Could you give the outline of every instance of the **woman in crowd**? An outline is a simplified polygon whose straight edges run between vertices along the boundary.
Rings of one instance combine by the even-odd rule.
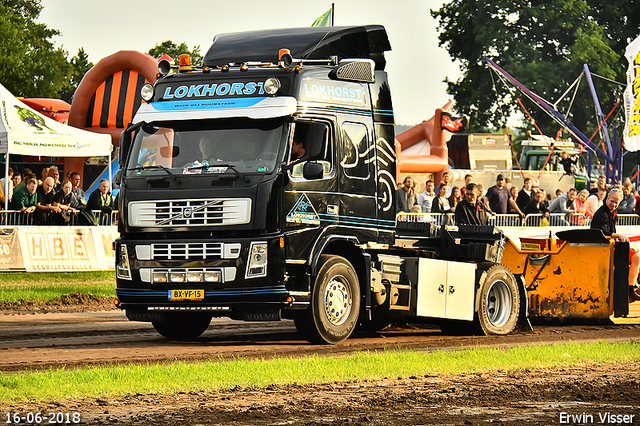
[[[455,208],[459,202],[463,199],[462,193],[460,188],[456,186],[455,185],[452,189],[451,195],[448,200],[449,200],[449,202],[450,208],[455,209]]]
[[[448,186],[446,183],[442,182],[439,187],[438,195],[434,199],[432,204],[431,213],[453,213],[456,208],[452,209],[447,198]]]
[[[570,217],[570,223],[573,225],[577,225],[581,226],[585,224],[586,210],[586,202],[589,195],[589,191],[583,188],[578,194],[574,202],[575,208],[575,212]]]
[[[518,187],[514,185],[512,185],[509,190],[510,196],[510,197],[514,202],[515,204],[518,197]],[[512,207],[509,208],[509,213],[512,214],[517,214],[518,212]]]

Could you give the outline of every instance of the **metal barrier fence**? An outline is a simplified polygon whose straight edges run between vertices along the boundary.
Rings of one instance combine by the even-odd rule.
[[[27,214],[19,211],[7,210],[0,210],[0,226],[44,226],[53,224],[57,223],[39,223],[35,212]],[[113,211],[109,213],[103,213],[98,210],[96,211],[91,211],[95,220],[97,225],[108,226],[117,224],[118,218],[118,211]],[[64,223],[69,226],[88,225],[87,220],[83,220],[78,214],[70,214],[68,223]]]
[[[551,226],[589,227],[591,218],[581,213],[575,214],[552,213],[543,221],[543,214],[529,214],[522,218],[518,215],[512,214],[489,216],[489,224],[497,227],[516,226],[528,227]],[[455,225],[455,215],[450,213],[445,214],[439,213],[399,213],[396,217],[396,222],[430,223],[437,226],[446,225]],[[640,225],[640,216],[633,214],[619,214],[617,217],[617,226],[629,226]]]

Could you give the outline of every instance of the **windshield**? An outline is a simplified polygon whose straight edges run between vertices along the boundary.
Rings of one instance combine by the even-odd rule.
[[[145,125],[136,133],[127,168],[127,176],[166,173],[167,168],[174,174],[200,174],[223,173],[230,167],[241,173],[269,173],[275,170],[280,144],[284,137],[285,127],[283,118],[263,120],[247,119],[225,119],[164,122],[154,125]]]

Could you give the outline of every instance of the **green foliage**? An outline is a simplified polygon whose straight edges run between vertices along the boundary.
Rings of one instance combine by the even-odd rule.
[[[193,66],[199,66],[201,63],[203,58],[200,51],[200,46],[195,46],[191,51],[184,42],[179,45],[177,45],[170,40],[166,40],[158,44],[148,51],[153,58],[159,59],[164,54],[169,55],[175,62],[177,64],[179,60],[179,56],[182,54],[189,54],[191,57],[191,62]]]
[[[591,72],[618,81],[625,81],[626,62],[624,58],[624,51],[629,41],[637,36],[636,32],[640,22],[640,15],[632,3],[625,0],[598,1],[590,0],[530,0],[526,1],[490,0],[480,2],[473,0],[453,0],[430,14],[439,20],[439,44],[448,50],[450,56],[461,63],[462,77],[457,81],[447,80],[449,94],[453,96],[457,112],[469,116],[473,127],[493,126],[501,128],[514,110],[521,110],[513,98],[520,97],[545,133],[553,135],[558,128],[547,115],[537,108],[520,93],[511,94],[502,82],[496,79],[494,90],[491,73],[482,57],[488,57],[527,87],[548,101],[556,102],[582,71],[584,63],[588,65]],[[593,100],[583,81],[570,111],[573,123],[586,134],[597,128],[593,111]],[[607,113],[621,96],[621,89],[611,84],[596,84],[603,111]],[[570,97],[558,104],[558,109],[566,113],[570,103]],[[533,127],[526,118],[528,128]]]
[[[76,56],[71,59],[70,62],[72,68],[69,81],[65,88],[62,90],[60,95],[62,99],[70,103],[76,90],[85,74],[92,68],[94,64],[88,60],[88,56],[82,47],[80,48]]]
[[[68,83],[68,79],[72,68],[67,59],[67,52],[54,46],[50,39],[61,33],[35,21],[38,17],[42,8],[39,0],[1,0],[0,5],[0,55],[3,59],[0,63],[0,82],[16,96],[35,97],[59,97],[60,92]]]

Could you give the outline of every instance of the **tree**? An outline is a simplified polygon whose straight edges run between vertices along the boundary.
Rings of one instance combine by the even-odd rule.
[[[193,50],[190,51],[184,42],[179,45],[177,45],[170,40],[166,40],[149,50],[149,55],[157,59],[158,59],[165,54],[169,55],[177,64],[179,60],[179,56],[182,54],[189,54],[191,57],[191,62],[194,66],[202,64],[202,57],[199,46],[194,46]]]
[[[0,82],[10,91],[17,96],[34,97],[58,97],[61,91],[68,83],[68,79],[71,67],[67,60],[67,52],[57,47],[49,40],[54,36],[60,35],[59,31],[48,28],[45,24],[35,23],[42,9],[40,0],[1,0],[0,5],[0,56],[2,60],[0,64]]]
[[[474,129],[485,126],[502,127],[505,123],[500,108],[506,117],[519,107],[503,83],[496,81],[494,90],[491,73],[483,59],[486,55],[530,89],[548,101],[556,102],[582,71],[584,63],[588,65],[591,72],[607,78],[623,82],[627,65],[624,59],[624,50],[629,41],[636,36],[640,15],[636,0],[518,0],[487,0],[480,2],[473,0],[453,0],[431,13],[439,22],[439,45],[445,47],[453,59],[460,61],[462,76],[458,81],[446,80],[449,94],[453,96],[457,112],[469,116]],[[583,81],[572,105],[570,119],[584,133],[589,135],[597,128],[591,96]],[[620,97],[622,89],[615,85],[598,83],[596,87],[605,115],[611,109]],[[544,133],[554,135],[558,127],[546,114],[528,102],[527,109],[536,110],[534,117]],[[565,112],[572,99],[568,98],[557,107]],[[525,101],[521,93],[516,94],[520,97]]]
[[[70,103],[76,90],[85,74],[93,67],[93,63],[88,61],[88,56],[82,47],[75,56],[70,60],[71,67],[72,67],[69,80],[65,88],[61,91],[60,96],[62,99]]]

